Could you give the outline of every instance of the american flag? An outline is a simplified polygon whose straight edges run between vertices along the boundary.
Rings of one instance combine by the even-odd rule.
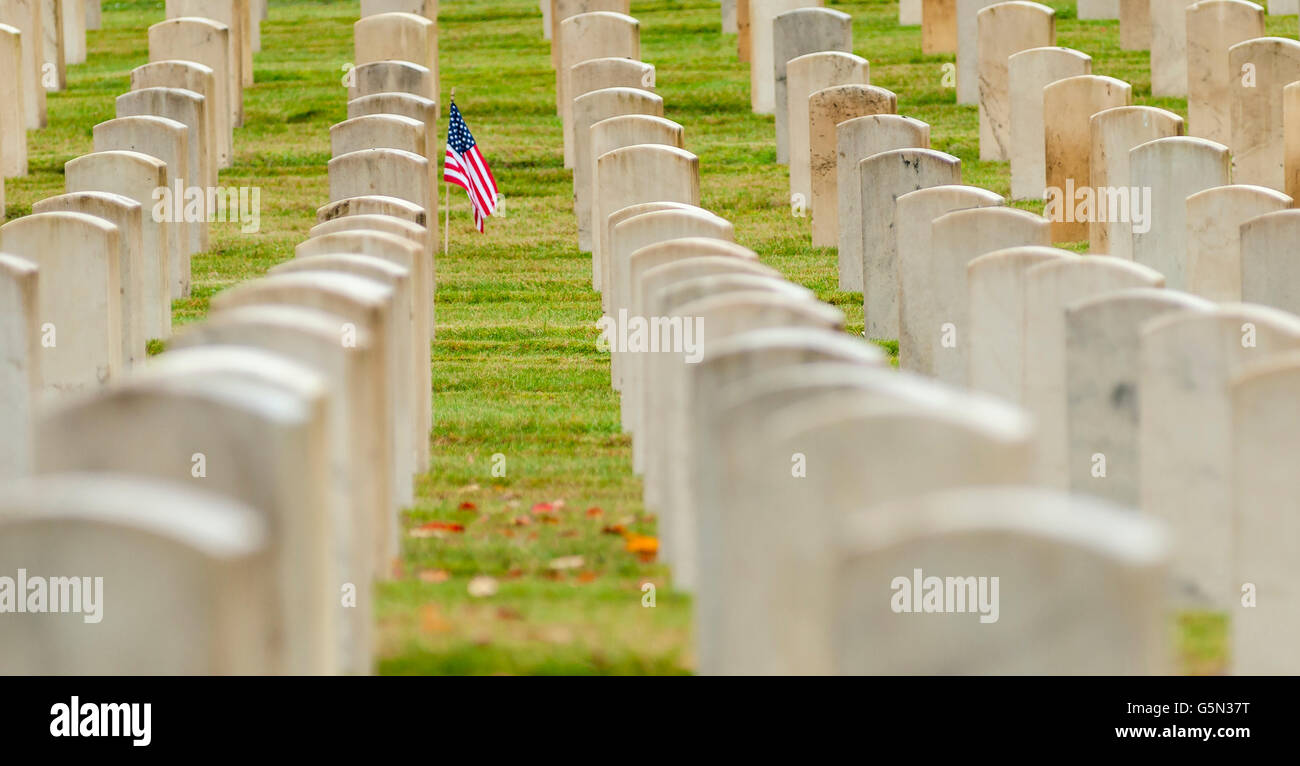
[[[494,213],[497,207],[498,189],[491,171],[481,154],[471,133],[454,101],[451,101],[447,145],[444,163],[444,181],[466,189],[474,212],[475,225],[481,234],[484,230],[486,218]]]

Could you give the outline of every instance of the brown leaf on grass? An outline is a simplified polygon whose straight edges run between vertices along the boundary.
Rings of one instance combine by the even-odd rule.
[[[419,579],[423,582],[436,584],[445,582],[451,577],[450,573],[445,570],[427,570],[420,570]]]
[[[477,509],[477,505],[472,502],[466,501],[459,504],[458,510],[463,511],[471,511]]]
[[[626,533],[626,526],[619,524],[614,525],[609,525],[602,528],[602,534],[624,536]]]
[[[505,574],[503,579],[518,579],[524,576],[524,572],[522,568],[515,567],[512,568]]]
[[[523,619],[522,613],[512,608],[503,606],[498,608],[496,611],[497,618],[503,620],[517,621]]]
[[[586,516],[590,518],[595,518],[599,517],[603,515],[603,510],[598,507],[592,507],[586,510]]]
[[[532,506],[531,511],[532,513],[537,515],[555,513],[556,507],[550,503],[537,503]]]
[[[657,554],[659,545],[657,538],[653,537],[634,534],[629,534],[626,538],[626,548],[628,552],[636,554],[645,562],[653,561]]]
[[[445,633],[451,630],[452,626],[450,622],[442,615],[441,611],[437,605],[430,603],[422,606],[420,610],[420,620],[421,630],[426,633]]]
[[[578,581],[583,584],[588,584],[595,581],[599,576],[597,573],[589,571],[585,571],[578,574]]]
[[[526,516],[518,516],[513,519],[513,524],[516,526],[528,526],[532,524],[532,519]]]
[[[409,532],[409,536],[413,538],[441,538],[450,533],[463,533],[465,529],[463,525],[449,522],[437,521],[433,521],[421,525],[413,529]]]

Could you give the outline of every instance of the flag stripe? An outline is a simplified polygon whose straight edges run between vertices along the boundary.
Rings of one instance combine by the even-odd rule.
[[[474,214],[475,225],[480,232],[484,232],[486,219],[496,211],[499,193],[495,178],[477,146],[454,100],[450,107],[447,144],[444,160],[444,181],[464,188],[467,192]]]

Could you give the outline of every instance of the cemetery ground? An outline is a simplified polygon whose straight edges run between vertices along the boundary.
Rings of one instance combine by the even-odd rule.
[[[591,256],[577,252],[569,172],[562,167],[560,122],[554,110],[554,79],[536,0],[443,0],[439,20],[443,99],[451,88],[498,180],[505,206],[483,237],[474,231],[463,191],[452,190],[450,252],[437,256],[437,329],[433,365],[435,421],[431,470],[418,482],[416,503],[408,515],[400,572],[378,592],[379,670],[383,673],[685,673],[692,668],[689,599],[672,591],[670,573],[653,560],[655,521],[643,512],[606,358],[596,347],[599,295],[590,289]],[[236,129],[234,166],[221,174],[222,186],[261,188],[261,233],[241,235],[238,224],[213,224],[212,250],[193,259],[193,297],[173,304],[177,326],[202,318],[212,295],[289,259],[315,221],[314,209],[328,198],[329,126],[346,118],[345,66],[351,59],[356,0],[271,2],[243,129]],[[762,260],[847,313],[849,332],[863,331],[861,295],[837,291],[834,251],[809,247],[809,220],[791,214],[785,166],[776,163],[772,118],[750,113],[747,67],[736,60],[735,37],[719,35],[719,6],[712,0],[634,0],[631,12],[641,21],[642,59],[655,66],[666,117],[686,126],[686,148],[700,157],[702,206],[734,222],[738,242],[756,251]],[[92,149],[91,125],[112,118],[114,97],[128,89],[128,71],[148,60],[143,29],[163,18],[162,1],[105,2],[104,30],[89,34],[89,63],[69,68],[69,89],[49,95],[50,125],[31,140],[30,176],[9,181],[9,219],[28,214],[34,201],[63,191],[63,163]],[[977,108],[957,105],[944,76],[952,55],[922,56],[919,27],[898,27],[896,2],[826,3],[854,15],[854,50],[871,62],[871,82],[899,93],[898,113],[930,122],[932,147],[962,158],[965,182],[1009,194],[1008,165],[978,161]],[[1057,44],[1091,52],[1094,72],[1132,82],[1135,102],[1186,114],[1185,100],[1151,98],[1147,52],[1119,50],[1117,21],[1079,22],[1070,5],[1050,3],[1057,11]],[[1172,632],[1183,673],[1223,671],[1227,622],[1216,614],[1188,614]],[[1268,17],[1268,33],[1295,37],[1296,18]],[[646,583],[654,584],[654,608],[644,607]]]

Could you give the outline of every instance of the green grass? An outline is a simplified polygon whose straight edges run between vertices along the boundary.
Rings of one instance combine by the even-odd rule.
[[[569,172],[562,168],[560,123],[554,112],[553,74],[535,0],[443,0],[439,23],[443,93],[452,87],[506,197],[505,216],[491,220],[487,237],[473,232],[464,195],[453,195],[450,252],[438,260],[438,329],[434,353],[435,457],[407,519],[408,531],[435,520],[456,526],[406,538],[402,571],[378,593],[380,671],[389,674],[594,673],[685,674],[692,666],[689,599],[673,592],[669,571],[629,550],[624,534],[654,535],[654,521],[643,510],[605,359],[595,346],[599,298],[590,288],[590,256],[577,251]],[[173,305],[177,325],[201,319],[212,295],[288,259],[314,222],[314,209],[327,200],[328,127],[347,117],[342,68],[351,61],[351,25],[360,12],[356,1],[272,0],[253,86],[246,91],[246,126],[236,131],[234,166],[221,174],[223,185],[262,187],[262,231],[247,237],[234,225],[213,225],[213,250],[193,258],[193,296]],[[700,156],[702,204],[735,223],[737,238],[772,266],[846,312],[849,332],[862,331],[861,296],[837,290],[834,252],[809,246],[808,221],[790,215],[785,167],[776,164],[772,118],[750,113],[747,69],[736,60],[734,36],[719,35],[719,7],[711,0],[633,2],[633,13],[642,23],[642,58],[655,65],[667,117],[685,125],[687,148]],[[91,150],[91,126],[113,116],[113,99],[127,89],[129,70],[147,60],[145,28],[163,18],[162,1],[105,2],[105,29],[90,34],[90,61],[69,69],[69,90],[49,96],[50,127],[30,134],[31,174],[7,181],[9,217],[28,214],[34,201],[63,191],[63,162]],[[978,161],[976,109],[955,104],[955,91],[942,86],[943,65],[954,57],[920,55],[920,28],[899,28],[894,2],[831,3],[854,17],[855,51],[870,60],[872,82],[897,92],[899,112],[931,123],[932,146],[962,158],[965,182],[1009,193],[1008,165]],[[1186,113],[1185,101],[1151,98],[1146,53],[1119,51],[1117,22],[1078,22],[1067,4],[1050,2],[1058,11],[1058,43],[1093,55],[1094,72],[1130,81],[1136,101]],[[1222,672],[1227,630],[1221,615],[1187,615],[1170,628],[1184,672]],[[1269,33],[1295,37],[1295,17],[1269,17]],[[471,580],[491,576],[499,589],[491,596],[470,596]],[[642,607],[643,582],[656,585],[656,607]],[[564,501],[553,513],[532,513],[534,504]],[[505,457],[505,476],[493,476],[494,454]]]

